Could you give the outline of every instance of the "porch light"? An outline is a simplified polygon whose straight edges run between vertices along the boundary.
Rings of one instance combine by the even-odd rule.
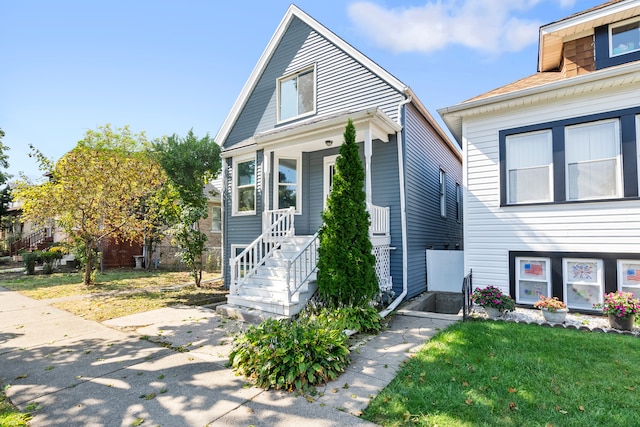
[[[332,145],[333,141],[331,140],[325,140],[325,143],[327,147],[330,147]]]

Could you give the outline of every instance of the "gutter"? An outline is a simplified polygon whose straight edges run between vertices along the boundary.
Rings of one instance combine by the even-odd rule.
[[[402,113],[402,108],[412,101],[412,96],[408,94],[407,98],[398,104],[397,115],[397,122],[401,129],[396,133],[397,137],[397,147],[400,193],[401,220],[402,240],[402,256],[403,276],[402,293],[385,309],[378,314],[384,318],[396,308],[404,299],[408,292],[408,280],[407,276],[408,266],[407,243],[406,205],[405,195],[404,174],[403,146],[402,142],[403,138]]]

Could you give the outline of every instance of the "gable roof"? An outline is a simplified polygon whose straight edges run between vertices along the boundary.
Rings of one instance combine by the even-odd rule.
[[[259,79],[293,19],[297,18],[345,52],[401,93],[406,92],[407,86],[391,74],[335,34],[296,6],[291,4],[261,56],[217,134],[214,140],[221,145],[225,141]]]

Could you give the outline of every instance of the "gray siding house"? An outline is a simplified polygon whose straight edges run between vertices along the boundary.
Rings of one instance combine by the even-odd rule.
[[[249,308],[284,315],[295,315],[314,290],[318,230],[326,198],[331,190],[334,167],[348,118],[354,122],[366,176],[365,193],[371,220],[370,234],[377,261],[376,269],[382,294],[393,295],[396,304],[427,289],[425,249],[462,249],[461,160],[460,148],[451,142],[410,88],[292,4],[288,10],[215,138],[223,150],[223,269],[225,281],[230,290],[227,306]]]

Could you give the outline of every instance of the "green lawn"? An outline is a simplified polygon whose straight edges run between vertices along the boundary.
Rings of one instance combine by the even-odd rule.
[[[0,390],[0,426],[5,427],[23,427],[28,426],[28,422],[31,418],[31,415],[27,413],[21,413],[17,410],[13,406],[6,396],[3,390]]]
[[[88,287],[83,285],[81,273],[59,273],[47,275],[0,274],[0,285],[35,299],[46,299],[68,297],[67,299],[50,303],[52,305],[91,320],[101,321],[178,304],[193,305],[204,305],[224,301],[227,293],[220,279],[212,283],[204,283],[199,289],[195,285],[176,286],[194,282],[187,272],[171,272],[159,270],[148,271],[142,270],[108,270],[96,276],[96,285]],[[221,278],[219,273],[203,273],[203,280]]]
[[[440,333],[402,367],[396,378],[371,403],[362,417],[384,426],[545,426],[638,426],[640,410],[640,339],[632,336],[550,328],[533,325],[488,321],[470,321],[456,324]]]

